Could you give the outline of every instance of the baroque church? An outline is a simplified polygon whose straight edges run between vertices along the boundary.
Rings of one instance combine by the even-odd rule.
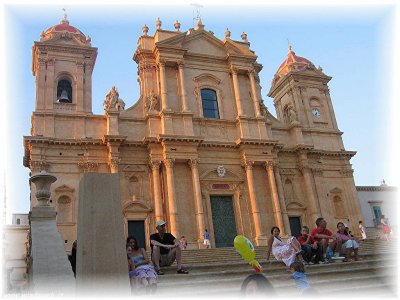
[[[65,242],[65,249],[70,250],[77,235],[78,203],[85,200],[79,198],[79,182],[86,172],[119,174],[121,214],[124,224],[125,235],[134,234],[142,245],[148,247],[157,219],[167,221],[167,230],[177,237],[185,234],[189,248],[201,248],[204,230],[209,229],[212,247],[232,246],[234,237],[239,234],[245,235],[256,245],[265,245],[272,226],[278,225],[283,235],[296,235],[303,224],[314,228],[317,217],[324,217],[332,230],[340,220],[355,229],[362,218],[350,162],[355,152],[345,150],[336,120],[328,85],[331,78],[307,59],[296,55],[290,47],[286,58],[277,69],[268,95],[273,99],[277,117],[273,116],[263,103],[259,75],[262,67],[243,32],[241,41],[232,40],[228,29],[223,40],[219,39],[198,20],[196,27],[182,32],[178,21],[174,24],[175,30],[163,30],[158,18],[154,35],[149,34],[149,29],[145,24],[133,57],[138,66],[140,97],[132,107],[127,107],[114,86],[103,101],[104,115],[92,114],[92,73],[95,66],[97,51],[90,38],[69,23],[65,15],[60,23],[42,32],[32,48],[32,72],[36,79],[36,99],[31,121],[31,136],[24,136],[24,166],[31,169],[31,176],[43,170],[56,176],[58,180],[52,186],[50,204],[56,208],[58,229]],[[31,183],[31,207],[36,205],[35,186]],[[103,99],[94,99],[97,105]]]

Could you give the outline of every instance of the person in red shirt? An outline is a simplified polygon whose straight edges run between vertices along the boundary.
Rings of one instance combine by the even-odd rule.
[[[326,228],[327,224],[327,222],[323,219],[325,218],[318,218],[316,221],[317,228],[313,229],[311,232],[311,236],[313,240],[322,245],[322,251],[325,263],[329,262],[329,259],[326,258],[327,247],[329,246],[332,250],[335,249],[339,251],[340,253],[341,246],[341,242],[337,240],[335,235],[329,230]]]
[[[303,226],[301,231],[301,235],[297,238],[304,252],[305,253],[304,258],[308,264],[315,264],[322,260],[322,244],[317,242],[313,238],[309,233],[309,229],[308,226]]]

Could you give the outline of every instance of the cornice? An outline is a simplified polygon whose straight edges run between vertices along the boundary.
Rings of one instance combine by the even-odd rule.
[[[157,138],[159,143],[160,141],[161,143],[170,142],[175,142],[194,143],[198,144],[202,142],[204,138],[191,136],[173,135],[169,135],[159,134]]]
[[[104,144],[102,139],[61,139],[45,137],[37,136],[23,136],[24,142],[25,147],[29,144],[34,144],[55,145],[60,145],[77,146],[92,145],[103,146]]]
[[[322,156],[339,157],[352,157],[358,152],[354,151],[333,151],[317,149],[314,149],[312,145],[300,145],[293,147],[283,147],[281,144],[281,147],[278,152],[281,153],[291,153],[295,154],[299,151],[306,151],[307,154],[314,155]]]
[[[278,142],[277,140],[269,140],[251,139],[246,139],[240,138],[235,141],[235,142],[237,146],[245,145],[249,145],[266,146],[275,146],[279,143]]]
[[[397,192],[398,188],[394,186],[356,186],[356,190],[359,191],[366,191],[364,192],[373,191],[393,191]]]
[[[238,148],[237,144],[233,142],[226,142],[208,141],[203,141],[200,145],[200,147],[205,147],[222,148]]]
[[[62,44],[46,44],[42,42],[34,42],[34,47],[36,47],[40,49],[40,51],[46,50],[49,51],[63,52],[74,53],[83,53],[94,52],[95,55],[94,59],[96,58],[98,49],[97,47],[85,46]]]

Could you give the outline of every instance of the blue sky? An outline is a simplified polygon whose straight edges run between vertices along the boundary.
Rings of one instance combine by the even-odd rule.
[[[393,72],[395,5],[393,1],[384,1],[378,5],[344,5],[326,1],[323,7],[315,4],[296,6],[290,2],[283,2],[279,5],[259,5],[252,1],[250,5],[234,6],[218,1],[202,1],[201,16],[206,29],[214,32],[216,37],[223,39],[226,27],[230,30],[232,39],[239,40],[242,32],[246,32],[251,45],[263,67],[260,74],[263,98],[270,111],[275,114],[272,100],[267,96],[272,78],[281,62],[286,58],[289,41],[297,55],[307,58],[317,66],[321,66],[326,74],[333,77],[329,85],[339,128],[343,133],[345,149],[359,152],[352,160],[356,185],[378,185],[383,178],[390,184],[396,184],[388,157],[388,129],[393,107],[390,102],[393,81],[388,79]],[[115,85],[128,107],[134,104],[140,94],[137,79],[137,66],[132,58],[142,26],[146,23],[150,29],[148,34],[154,34],[156,17],[162,20],[162,29],[174,30],[173,23],[178,19],[181,24],[181,32],[193,27],[193,7],[182,1],[173,6],[139,5],[110,6],[89,4],[77,6],[61,4],[57,5],[3,5],[5,23],[2,44],[4,64],[3,98],[7,107],[3,111],[3,132],[6,137],[4,162],[6,178],[5,182],[8,214],[29,212],[29,170],[22,165],[23,152],[22,135],[30,135],[30,120],[35,100],[35,81],[31,69],[31,48],[34,41],[38,41],[40,32],[58,23],[63,16],[62,8],[66,7],[70,24],[91,37],[93,46],[98,48],[98,55],[93,75],[93,113],[103,114],[102,103],[108,91]]]

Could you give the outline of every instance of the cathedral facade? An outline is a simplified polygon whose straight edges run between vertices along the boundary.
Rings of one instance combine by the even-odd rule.
[[[121,200],[121,213],[125,226],[125,235],[135,234],[144,246],[149,244],[149,235],[154,232],[156,220],[166,220],[168,230],[177,237],[185,235],[190,248],[202,248],[203,230],[208,229],[213,247],[231,246],[236,235],[243,234],[257,245],[265,245],[272,226],[277,225],[284,235],[296,234],[301,225],[315,226],[315,220],[322,215],[333,230],[339,220],[355,229],[362,218],[350,161],[355,152],[346,151],[336,121],[328,86],[331,77],[326,75],[310,61],[297,55],[290,47],[287,57],[279,67],[273,79],[269,94],[273,99],[277,117],[270,114],[262,99],[259,73],[262,68],[244,33],[241,41],[231,40],[229,29],[221,41],[198,20],[196,27],[182,32],[178,21],[173,31],[162,29],[158,18],[154,35],[148,35],[149,28],[144,26],[133,58],[138,65],[140,97],[132,107],[126,107],[116,87],[112,87],[103,103],[104,115],[92,114],[92,72],[95,66],[97,48],[92,47],[90,38],[74,27],[64,18],[60,23],[42,32],[39,41],[34,43],[32,50],[32,70],[36,80],[36,94],[35,109],[32,115],[31,135],[24,137],[24,165],[30,169],[32,175],[45,169],[59,179],[52,185],[51,204],[56,208],[58,227],[69,251],[76,237],[79,201],[79,181],[86,172],[119,173]],[[34,185],[31,185],[31,207],[36,205]]]

